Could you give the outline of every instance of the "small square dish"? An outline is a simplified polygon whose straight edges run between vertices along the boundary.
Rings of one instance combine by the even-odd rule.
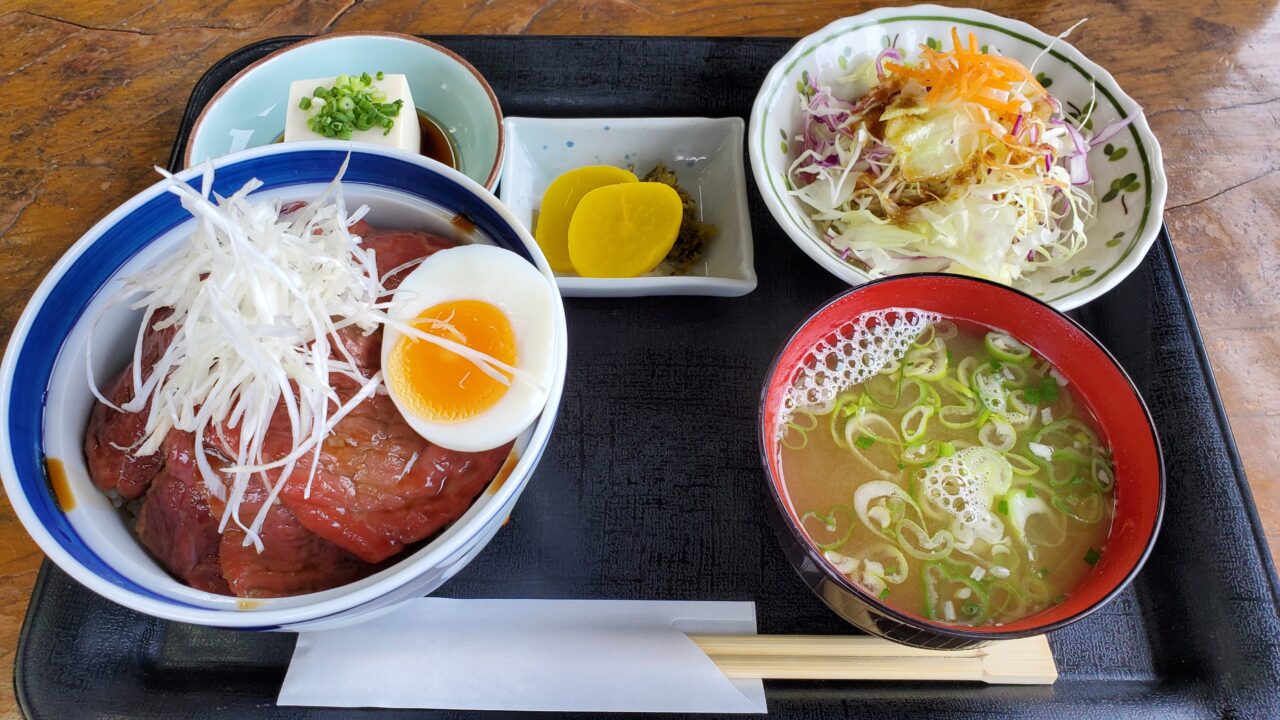
[[[641,178],[660,162],[676,174],[679,185],[695,199],[702,222],[715,226],[719,234],[709,241],[702,259],[680,275],[652,273],[634,278],[591,278],[557,273],[556,280],[563,297],[628,297],[662,295],[744,296],[756,287],[751,227],[748,212],[743,156],[744,121],[740,118],[641,118],[545,119],[511,117],[504,120],[506,143],[500,199],[532,232],[543,194],[554,179],[568,170],[589,165],[608,165],[631,169]]]

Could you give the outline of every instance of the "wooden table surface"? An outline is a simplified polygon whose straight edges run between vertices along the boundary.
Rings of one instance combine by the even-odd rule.
[[[0,149],[0,341],[6,341],[31,292],[63,251],[105,213],[157,179],[151,168],[165,163],[189,92],[199,75],[217,59],[246,44],[277,35],[388,29],[417,34],[657,34],[802,36],[837,18],[871,8],[871,3],[818,1],[761,3],[744,0],[528,0],[457,2],[326,0],[273,3],[263,0],[63,2],[4,0],[0,19],[0,124],[9,139]],[[1072,35],[1071,42],[1117,77],[1119,84],[1143,106],[1164,150],[1170,189],[1166,216],[1261,515],[1273,547],[1280,547],[1280,385],[1273,376],[1280,367],[1280,297],[1273,284],[1280,273],[1280,118],[1280,15],[1274,2],[1201,0],[1083,0],[1043,2],[1006,0],[985,8],[1057,34],[1084,16],[1090,20]],[[0,501],[0,663],[11,668],[17,636],[41,556],[5,501]],[[10,682],[0,682],[0,717],[17,716]]]

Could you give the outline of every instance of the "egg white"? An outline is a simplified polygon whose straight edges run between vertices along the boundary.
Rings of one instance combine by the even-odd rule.
[[[479,300],[495,305],[505,314],[513,329],[516,347],[515,367],[524,375],[515,377],[501,398],[491,407],[470,418],[456,422],[438,422],[413,413],[388,382],[387,391],[409,425],[426,440],[446,448],[464,452],[476,452],[496,448],[512,440],[533,423],[545,405],[554,370],[553,287],[533,265],[509,250],[489,245],[465,245],[436,252],[412,271],[395,290],[388,313],[398,320],[413,321],[425,310],[446,301]],[[384,332],[381,353],[384,369],[403,333],[387,325]]]

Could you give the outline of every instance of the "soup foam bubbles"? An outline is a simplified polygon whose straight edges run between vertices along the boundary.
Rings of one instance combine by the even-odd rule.
[[[788,420],[796,409],[803,408],[818,414],[828,412],[837,395],[842,391],[870,379],[886,368],[901,361],[915,341],[929,325],[942,319],[938,314],[913,308],[887,308],[865,313],[847,322],[822,339],[811,349],[784,398],[782,424]]]

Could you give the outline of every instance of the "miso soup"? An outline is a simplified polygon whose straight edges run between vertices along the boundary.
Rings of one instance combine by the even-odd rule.
[[[939,622],[966,626],[1000,625],[1040,612],[1069,596],[1104,553],[1114,509],[1112,457],[1092,415],[1053,366],[1031,348],[1000,330],[957,322],[920,311],[899,309],[866,315],[821,342],[789,392],[780,434],[782,483],[808,537],[835,569],[889,606]]]

